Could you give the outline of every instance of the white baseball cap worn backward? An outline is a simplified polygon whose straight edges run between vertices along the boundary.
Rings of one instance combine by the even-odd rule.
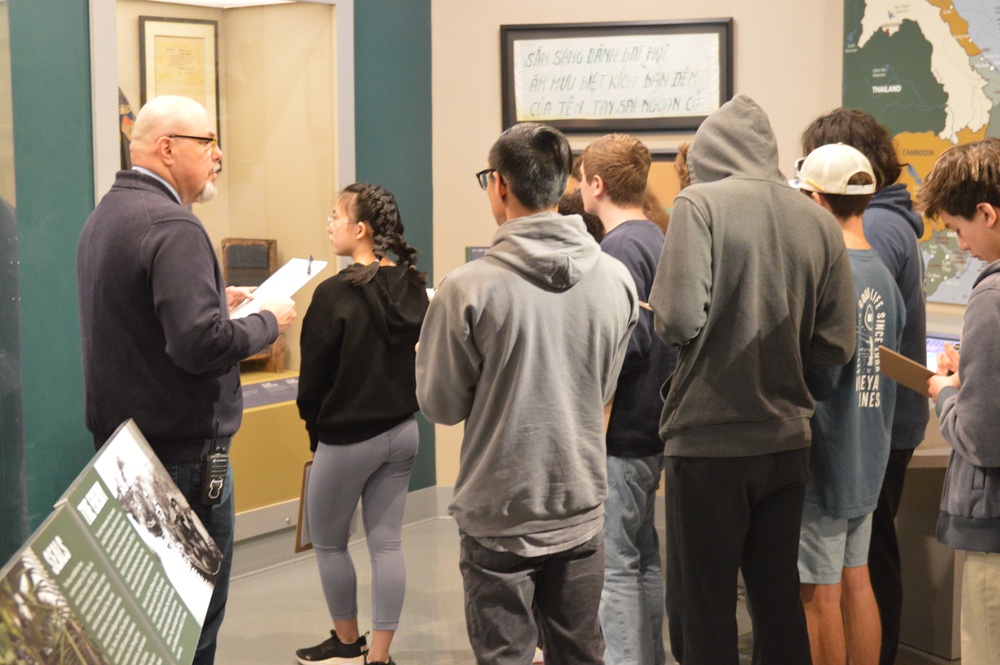
[[[875,193],[875,177],[870,163],[865,155],[853,147],[840,143],[819,146],[804,158],[796,161],[795,178],[789,181],[790,186],[798,189],[825,194],[856,195],[866,195]],[[859,173],[867,173],[871,178],[870,184],[856,185],[848,184],[852,177]]]

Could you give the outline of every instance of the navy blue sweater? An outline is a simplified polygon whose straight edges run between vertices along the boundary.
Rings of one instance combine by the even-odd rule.
[[[627,458],[645,457],[663,453],[664,445],[659,435],[659,422],[663,406],[660,389],[675,368],[678,350],[665,346],[654,332],[652,311],[640,309],[638,322],[629,341],[626,355],[618,382],[606,438],[608,455]],[[646,220],[633,220],[621,224],[610,231],[601,241],[601,249],[624,264],[632,275],[640,301],[647,302],[665,238],[656,225]]]
[[[923,234],[924,228],[922,217],[913,211],[910,196],[904,185],[897,183],[883,188],[874,195],[863,216],[864,235],[888,269],[903,296],[906,319],[899,353],[921,364],[926,363],[926,313],[924,287],[924,264],[917,242]],[[914,449],[923,439],[929,416],[929,402],[926,396],[900,385],[897,390],[890,448],[897,450]]]
[[[276,317],[268,311],[231,321],[222,274],[207,232],[192,212],[178,203],[160,181],[136,171],[122,171],[83,227],[78,247],[77,265],[87,424],[99,448],[121,423],[132,417],[162,462],[189,462],[199,460],[216,431],[220,440],[234,436],[242,419],[242,396],[238,363],[276,340],[279,331]]]

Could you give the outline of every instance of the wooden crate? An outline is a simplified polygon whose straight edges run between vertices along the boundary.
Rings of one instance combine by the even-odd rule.
[[[222,268],[226,284],[232,286],[258,286],[278,268],[277,261],[276,239],[224,238],[221,243]]]
[[[221,241],[222,268],[225,281],[228,286],[258,286],[278,269],[277,260],[276,239],[226,238]],[[287,365],[285,337],[282,333],[275,342],[260,352],[241,362],[241,371],[283,372]]]

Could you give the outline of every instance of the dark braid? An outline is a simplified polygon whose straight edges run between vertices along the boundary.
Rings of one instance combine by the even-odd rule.
[[[389,191],[378,185],[366,183],[355,183],[345,187],[342,194],[354,194],[349,205],[354,220],[368,223],[372,231],[373,245],[373,252],[378,259],[384,258],[390,250],[397,255],[399,264],[408,269],[407,274],[420,283],[426,284],[426,275],[416,270],[416,249],[408,245],[403,235],[404,230],[395,198]],[[349,277],[351,282],[360,286],[370,281],[378,270],[378,261]]]

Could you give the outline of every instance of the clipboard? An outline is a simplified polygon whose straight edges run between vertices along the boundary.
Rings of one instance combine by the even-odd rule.
[[[299,506],[294,549],[295,553],[300,553],[312,549],[313,547],[308,527],[307,508],[307,494],[309,479],[313,460],[307,460],[304,465],[303,471],[302,486]]]
[[[311,459],[304,463],[303,469],[302,488],[299,503],[294,549],[295,554],[314,549],[308,525],[307,498],[313,460]],[[358,522],[357,505],[353,508],[347,535],[352,536],[358,531]]]
[[[930,397],[927,384],[927,380],[935,374],[928,368],[884,346],[879,346],[879,353],[880,373],[902,385],[920,394]]]

